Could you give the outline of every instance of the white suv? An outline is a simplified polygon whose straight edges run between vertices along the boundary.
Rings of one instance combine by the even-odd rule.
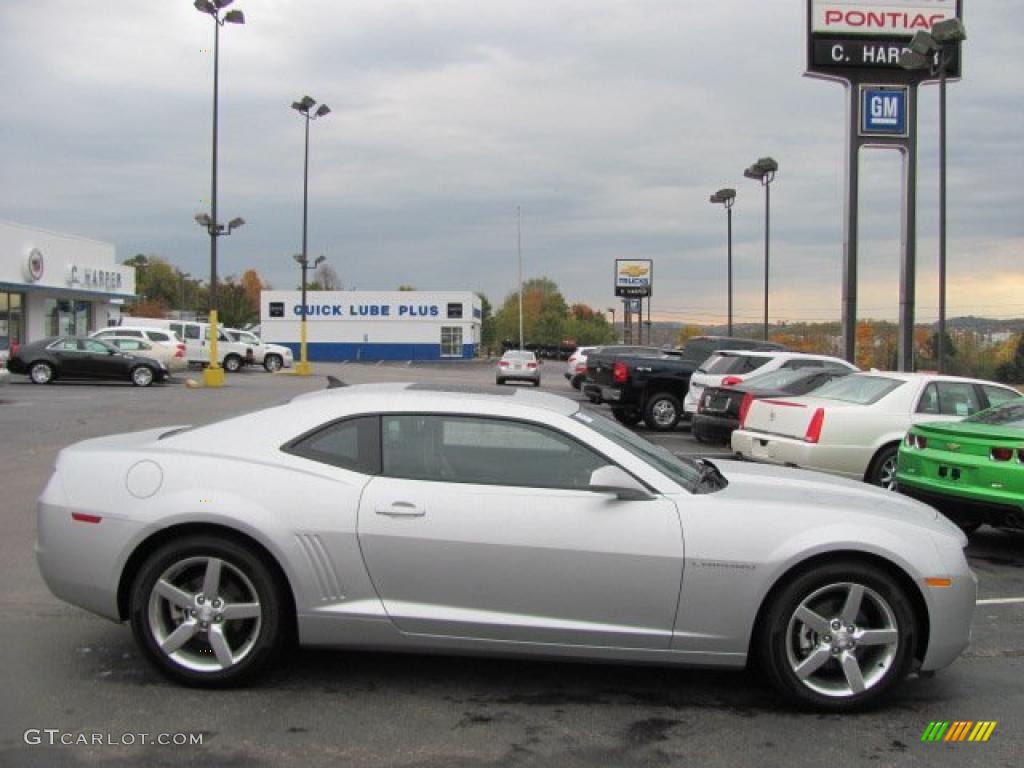
[[[580,346],[575,349],[568,359],[566,370],[564,375],[574,389],[580,389],[583,381],[586,377],[587,356],[590,351],[596,348],[595,346]]]
[[[185,321],[151,318],[131,318],[130,322],[134,326],[163,329],[175,333],[186,344],[186,354],[190,364],[205,365],[209,363],[210,355],[211,328],[209,322]],[[232,340],[225,332],[223,326],[219,325],[217,346],[220,365],[228,372],[233,373],[252,363],[253,352],[249,346]]]
[[[253,364],[262,366],[269,372],[274,372],[283,368],[291,368],[293,363],[293,354],[290,348],[280,345],[263,343],[259,336],[252,332],[229,328],[223,330],[235,341],[245,344],[253,350]]]
[[[741,350],[723,350],[713,353],[692,375],[684,403],[685,412],[690,415],[696,412],[699,401],[705,387],[731,386],[739,383],[754,373],[758,375],[781,369],[831,368],[858,372],[857,367],[840,358],[796,352]]]

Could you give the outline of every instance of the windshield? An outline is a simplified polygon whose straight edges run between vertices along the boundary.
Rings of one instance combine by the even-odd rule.
[[[975,414],[964,420],[964,422],[1007,427],[1019,429],[1024,429],[1024,402],[1015,402],[1011,401]]]
[[[695,489],[700,479],[701,470],[694,463],[681,460],[667,450],[649,442],[614,421],[594,413],[580,410],[573,415],[576,420],[623,447],[632,454],[667,476],[681,486],[691,491]]]
[[[816,397],[863,405],[873,404],[906,383],[902,380],[872,375],[850,375],[833,381],[814,391],[813,396]]]

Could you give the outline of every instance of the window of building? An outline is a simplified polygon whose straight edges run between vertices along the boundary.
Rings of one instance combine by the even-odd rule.
[[[24,298],[22,293],[12,293],[0,291],[0,349],[7,349],[13,344],[20,344],[24,342],[23,317]]]
[[[463,319],[463,303],[447,303],[447,319]]]
[[[463,329],[460,327],[441,327],[441,350],[440,352],[442,357],[462,357],[463,353]]]
[[[87,301],[47,298],[44,302],[44,315],[46,319],[47,335],[52,336],[84,336],[88,333],[91,326],[91,316],[92,304]]]

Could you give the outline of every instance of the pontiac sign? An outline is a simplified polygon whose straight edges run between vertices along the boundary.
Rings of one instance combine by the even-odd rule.
[[[632,260],[618,259],[615,263],[615,297],[646,297],[652,295],[653,275],[653,260]]]

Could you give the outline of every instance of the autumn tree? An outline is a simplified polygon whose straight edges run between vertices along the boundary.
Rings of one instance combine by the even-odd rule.
[[[693,324],[685,324],[680,330],[677,337],[677,345],[681,347],[685,345],[689,340],[703,334],[703,330],[700,326]]]

